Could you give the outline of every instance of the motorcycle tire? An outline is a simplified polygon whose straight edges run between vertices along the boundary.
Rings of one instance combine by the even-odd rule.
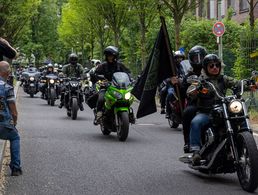
[[[243,189],[244,190],[248,192],[254,192],[258,186],[258,151],[253,135],[249,132],[243,132],[238,135],[237,140],[237,148],[239,160],[240,164],[237,167],[237,173],[240,184]]]
[[[33,98],[34,96],[34,94],[32,93],[30,93],[30,97]]]
[[[56,94],[55,89],[51,88],[50,91],[50,105],[53,106],[55,105]]]
[[[118,113],[118,121],[117,134],[119,141],[125,141],[127,139],[129,131],[129,113],[127,112],[122,112]]]
[[[71,111],[69,110],[67,110],[67,116],[70,117],[71,117]]]
[[[109,131],[102,123],[100,126],[102,134],[105,135],[110,135],[111,131]]]
[[[180,125],[179,124],[169,118],[168,121],[170,128],[176,128]]]
[[[71,113],[72,120],[76,120],[77,118],[78,106],[78,102],[77,98],[72,98]]]

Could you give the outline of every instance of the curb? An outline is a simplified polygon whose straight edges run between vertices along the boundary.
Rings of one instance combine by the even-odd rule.
[[[8,140],[0,140],[0,173],[2,170],[2,165],[4,157],[4,153],[7,141]],[[17,96],[18,91],[20,83],[21,82],[16,82],[16,86],[14,87],[15,99]]]

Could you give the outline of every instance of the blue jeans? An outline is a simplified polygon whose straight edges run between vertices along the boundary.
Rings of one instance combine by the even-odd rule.
[[[11,169],[15,168],[19,169],[21,168],[20,164],[20,137],[17,130],[14,126],[12,127],[8,127],[0,126],[0,139],[7,140],[11,141],[10,142],[10,146],[11,158],[10,167]]]
[[[190,133],[190,149],[193,151],[200,150],[201,146],[201,133],[205,126],[208,126],[209,122],[209,116],[206,114],[202,113],[198,113],[193,119],[191,122]]]
[[[176,100],[174,93],[175,95],[175,91],[173,87],[169,87],[167,90],[166,104],[167,112],[168,113],[170,114],[171,112],[171,108],[169,104],[171,103],[169,102],[172,102]]]

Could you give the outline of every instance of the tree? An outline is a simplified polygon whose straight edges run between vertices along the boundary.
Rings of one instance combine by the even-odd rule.
[[[132,11],[133,14],[137,14],[139,22],[140,32],[141,36],[140,41],[141,54],[141,58],[142,70],[146,64],[146,58],[147,54],[146,47],[146,33],[151,24],[151,23],[158,13],[157,12],[157,4],[155,1],[153,4],[153,0],[138,1],[136,0],[130,0],[130,2],[132,5],[133,10]]]
[[[187,12],[192,10],[193,9],[197,6],[199,1],[193,0],[161,0],[162,3],[163,1],[165,5],[171,10],[172,16],[174,20],[175,30],[175,41],[176,49],[179,49],[180,45],[180,36],[181,24],[184,16]]]
[[[247,1],[249,5],[249,21],[251,29],[252,32],[254,29],[255,23],[254,10],[257,4],[258,4],[258,0],[247,0]]]

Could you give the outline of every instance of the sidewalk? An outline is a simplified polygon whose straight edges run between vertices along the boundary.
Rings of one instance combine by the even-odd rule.
[[[0,140],[0,172],[2,169],[2,165],[4,154],[6,144],[6,140]],[[18,90],[19,88],[20,82],[16,82],[16,86],[14,88],[15,97],[17,97]]]

